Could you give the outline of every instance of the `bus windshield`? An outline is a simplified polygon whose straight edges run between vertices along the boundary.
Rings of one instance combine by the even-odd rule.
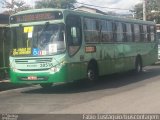
[[[43,25],[32,26],[20,27],[16,27],[11,29],[12,33],[12,42],[13,42],[12,46],[12,50],[11,54],[14,56],[25,55],[35,56],[48,55],[58,54],[59,53],[64,52],[64,51],[66,47],[64,38],[64,25],[62,24],[48,24],[50,23]]]

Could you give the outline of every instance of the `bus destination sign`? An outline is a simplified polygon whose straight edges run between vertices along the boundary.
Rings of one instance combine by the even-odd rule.
[[[10,19],[10,23],[15,24],[13,23],[18,23],[33,22],[38,21],[53,20],[62,19],[63,17],[62,12],[56,11],[58,12],[49,12],[37,13],[33,13],[20,15],[12,16]]]

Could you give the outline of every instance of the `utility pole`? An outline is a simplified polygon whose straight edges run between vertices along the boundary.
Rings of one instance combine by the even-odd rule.
[[[143,20],[146,21],[146,0],[143,0]]]

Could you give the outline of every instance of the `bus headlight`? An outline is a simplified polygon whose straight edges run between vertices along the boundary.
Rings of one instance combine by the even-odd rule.
[[[53,67],[50,69],[52,72],[57,72],[61,69],[57,66]]]
[[[17,69],[15,66],[15,64],[13,62],[9,64],[10,68],[15,72]]]
[[[64,66],[65,62],[63,61],[57,65],[53,66],[55,67],[50,68],[50,71],[56,73],[54,72],[59,72],[62,67]]]
[[[13,70],[15,73],[18,69],[17,68],[13,68]]]

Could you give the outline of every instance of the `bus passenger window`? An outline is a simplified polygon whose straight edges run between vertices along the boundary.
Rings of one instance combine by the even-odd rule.
[[[112,24],[112,22],[110,21],[101,20],[101,24],[100,22],[101,28],[101,42],[111,42],[113,38],[113,32],[112,27],[113,29]]]
[[[139,42],[140,40],[140,28],[138,24],[134,24],[134,32],[135,38],[135,42]]]
[[[127,28],[125,23],[122,23],[123,31],[122,30],[123,34],[123,42],[127,42]]]
[[[147,25],[143,25],[144,38],[144,40],[146,43],[148,38],[146,37],[148,37],[147,32]]]
[[[123,32],[122,23],[118,22],[115,23],[116,27],[116,34],[115,32],[116,36],[116,41],[118,42],[122,42],[123,40]]]
[[[126,37],[128,42],[132,42],[133,37],[132,28],[130,23],[126,23]]]
[[[147,41],[150,42],[151,40],[150,27],[151,26],[147,26],[147,39],[148,37]]]
[[[155,41],[155,27],[154,26],[150,26],[150,32],[151,38],[151,42]]]
[[[83,22],[84,26],[84,30],[83,28],[84,32],[85,41],[89,43],[98,42],[99,42],[100,38],[99,40],[100,36],[101,26],[99,20],[91,18],[84,18],[84,24]]]
[[[116,30],[117,30],[116,24],[117,23],[113,22],[113,27],[112,25],[113,29],[113,42],[115,42],[117,38],[117,34]]]
[[[140,33],[140,41],[143,42],[144,40],[144,33],[143,26],[141,25],[139,25]]]

